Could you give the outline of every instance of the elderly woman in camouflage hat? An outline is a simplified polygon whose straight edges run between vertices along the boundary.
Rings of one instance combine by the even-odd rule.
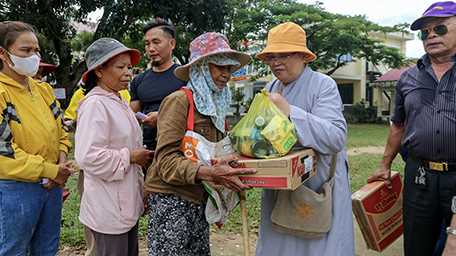
[[[231,98],[229,89],[227,85],[232,73],[248,63],[252,59],[249,55],[235,51],[230,48],[226,37],[218,33],[206,33],[195,39],[190,45],[191,58],[189,64],[179,67],[175,71],[176,77],[189,82],[186,87],[186,91],[178,91],[165,98],[159,109],[157,147],[153,165],[148,170],[146,181],[144,186],[148,193],[149,222],[148,237],[149,255],[210,255],[209,238],[209,226],[205,216],[205,203],[208,196],[203,186],[202,181],[218,182],[235,191],[241,191],[251,188],[239,181],[238,174],[255,173],[254,169],[233,169],[227,163],[234,159],[232,156],[223,158],[214,166],[205,166],[188,157],[195,151],[184,151],[181,146],[189,129],[189,120],[196,136],[200,137],[199,145],[204,142],[215,143],[228,139],[225,118]]]

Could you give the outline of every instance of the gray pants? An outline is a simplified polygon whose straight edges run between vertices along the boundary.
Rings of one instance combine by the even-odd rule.
[[[93,230],[92,231],[95,242],[96,242],[98,255],[103,256],[139,256],[138,234],[139,221],[133,228],[126,233],[122,234],[115,235],[105,234],[99,233]]]
[[[83,224],[84,228],[84,238],[86,242],[87,252],[86,250],[85,256],[98,256],[96,245],[94,241],[93,235],[91,229]],[[78,173],[77,183],[78,193],[79,191],[80,201],[82,198],[83,193],[84,189],[84,173],[81,169]]]

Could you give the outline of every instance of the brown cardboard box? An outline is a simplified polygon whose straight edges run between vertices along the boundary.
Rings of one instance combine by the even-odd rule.
[[[299,149],[292,149],[286,156],[267,159],[255,159],[241,156],[237,153],[231,153],[238,158],[235,168],[253,168],[257,170],[257,173],[250,175],[243,175],[239,176],[242,182],[251,186],[272,189],[277,189],[292,190],[296,188],[309,178],[316,173],[316,159],[314,149]],[[220,156],[211,160],[211,163],[214,164],[224,156]],[[219,184],[215,183],[215,185],[221,185]]]
[[[376,251],[381,252],[389,246],[393,242],[403,234],[403,214],[402,205],[403,201],[402,194],[403,184],[400,175],[396,172],[392,172],[391,176],[392,190],[388,189],[384,182],[377,181],[368,184],[356,192],[351,196],[354,214],[362,233],[367,246],[369,248]]]

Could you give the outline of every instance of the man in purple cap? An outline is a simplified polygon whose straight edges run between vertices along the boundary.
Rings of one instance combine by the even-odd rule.
[[[396,96],[391,119],[392,123],[385,151],[381,165],[367,181],[384,180],[390,188],[390,166],[402,146],[411,150],[405,167],[403,197],[403,207],[404,249],[406,255],[433,255],[441,227],[442,218],[450,225],[446,230],[448,237],[443,255],[456,255],[456,217],[453,217],[456,212],[456,141],[456,69],[456,20],[456,3],[448,1],[433,3],[411,26],[411,30],[419,30],[418,36],[422,41],[426,53],[417,61],[417,65],[406,70],[401,76],[396,86]]]

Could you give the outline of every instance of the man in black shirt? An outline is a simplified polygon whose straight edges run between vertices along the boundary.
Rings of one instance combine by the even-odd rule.
[[[409,149],[404,175],[403,200],[402,204],[403,208],[404,254],[417,256],[422,255],[440,255],[434,253],[441,229],[443,218],[448,227],[446,231],[448,235],[445,250],[442,255],[456,255],[456,203],[452,204],[455,199],[456,190],[456,77],[456,3],[448,1],[434,3],[424,12],[422,16],[412,23],[411,30],[420,30],[419,37],[423,42],[423,46],[426,53],[418,60],[416,65],[405,70],[397,82],[394,106],[391,119],[392,123],[385,151],[381,165],[367,181],[371,182],[377,180],[385,181],[388,187],[391,187],[390,176],[392,162],[401,148],[405,147]]]
[[[147,145],[147,149],[155,150],[156,144],[158,110],[163,99],[174,91],[178,90],[187,83],[174,75],[174,71],[179,65],[174,63],[172,57],[172,51],[176,45],[175,36],[175,30],[173,25],[162,19],[157,19],[146,24],[142,30],[145,35],[145,49],[152,61],[152,68],[138,75],[133,79],[130,89],[131,99],[130,106],[134,112],[142,112],[149,117],[140,121],[143,125],[144,130],[143,139],[144,144]]]

